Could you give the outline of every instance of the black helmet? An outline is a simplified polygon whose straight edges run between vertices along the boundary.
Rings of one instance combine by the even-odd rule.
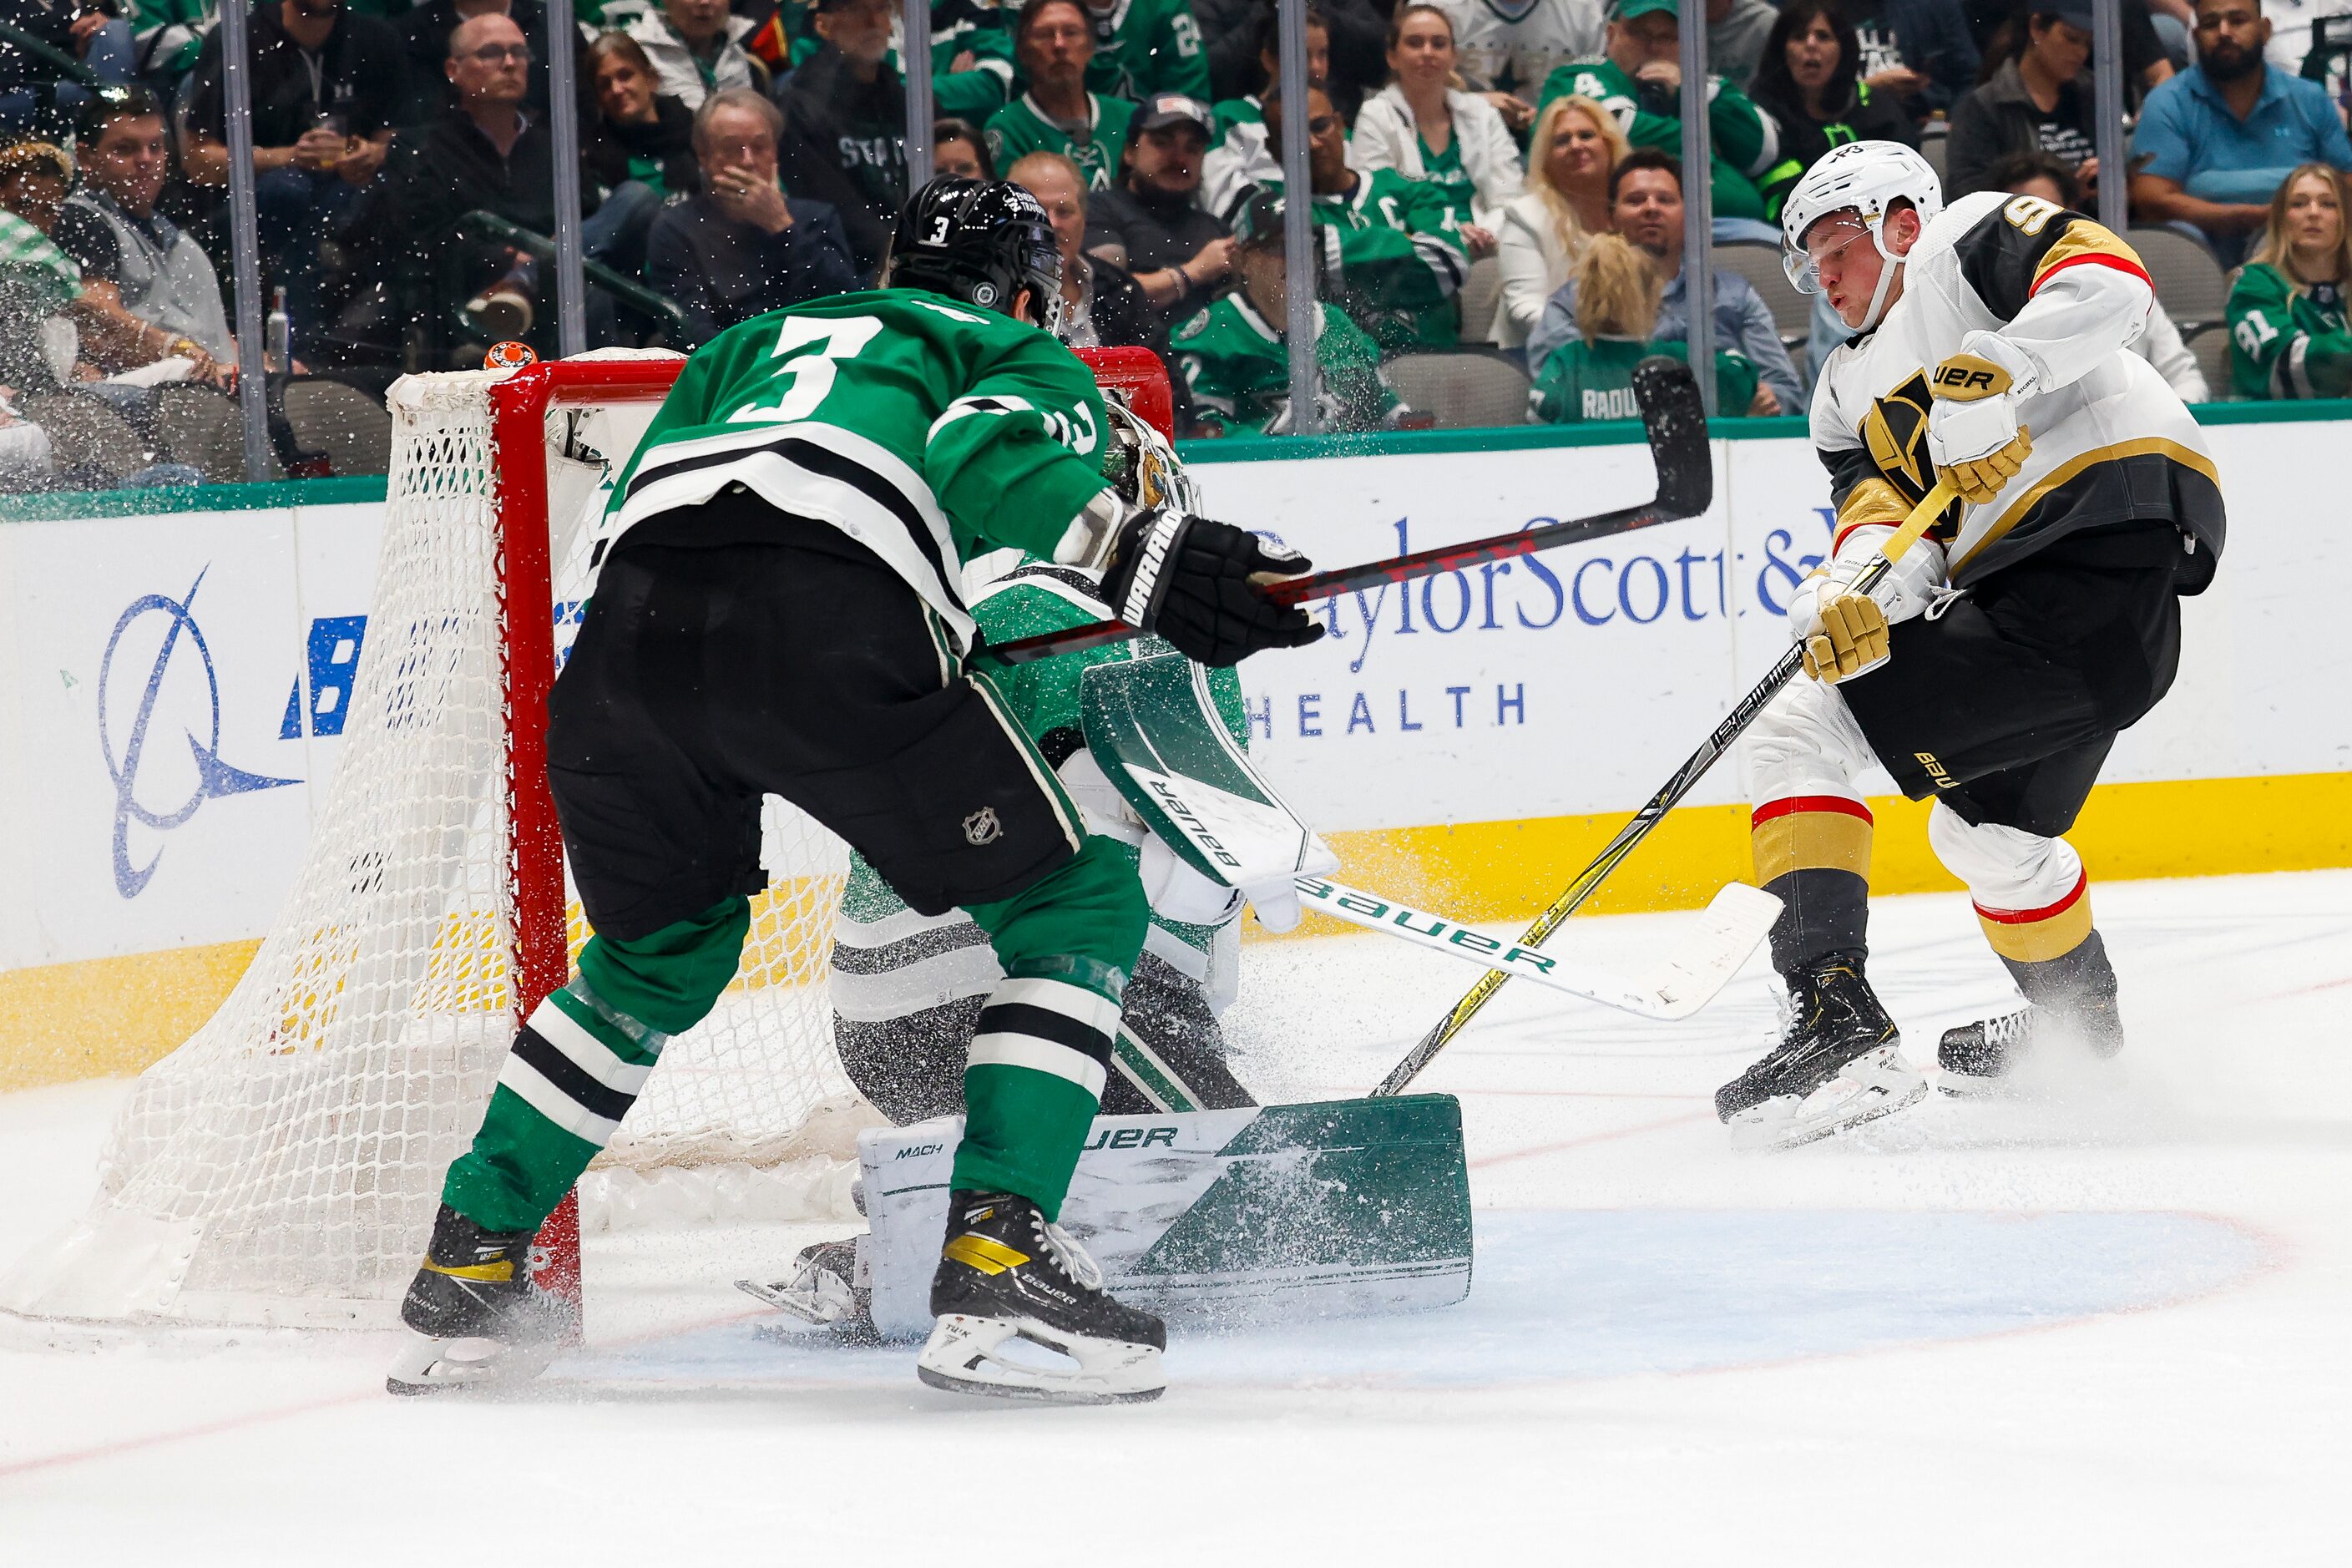
[[[887,286],[924,289],[1009,315],[1020,291],[1034,291],[1043,326],[1058,336],[1063,303],[1061,258],[1048,215],[1030,191],[1009,182],[990,183],[942,174],[915,192],[901,218],[885,270]]]

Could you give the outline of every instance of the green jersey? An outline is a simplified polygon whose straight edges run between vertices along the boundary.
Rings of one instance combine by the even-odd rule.
[[[1212,147],[1223,143],[1234,127],[1240,124],[1264,124],[1262,100],[1255,94],[1241,98],[1219,100],[1213,105],[1213,123],[1210,140]]]
[[[1192,393],[1197,418],[1222,430],[1281,433],[1290,426],[1286,336],[1276,332],[1239,290],[1218,300],[1179,328],[1171,341],[1177,362]],[[1365,431],[1381,428],[1402,406],[1381,372],[1378,345],[1332,304],[1320,301],[1316,352],[1322,380],[1321,427],[1328,431]]]
[[[1190,0],[1118,0],[1108,14],[1087,9],[1094,27],[1096,50],[1087,71],[1086,84],[1091,91],[1106,96],[1140,100],[1160,92],[1179,92],[1206,102],[1212,96],[1211,79],[1205,53]]]
[[[1444,195],[1449,211],[1449,229],[1457,235],[1464,226],[1474,224],[1473,205],[1476,197],[1475,183],[1463,167],[1459,136],[1451,138],[1444,153],[1433,153],[1426,142],[1417,136],[1423,174],[1418,183],[1434,187]]]
[[[1530,411],[1538,421],[1553,424],[1637,419],[1642,414],[1632,385],[1632,370],[1642,359],[1657,353],[1685,359],[1687,347],[1680,342],[1652,343],[1628,338],[1603,337],[1590,343],[1580,336],[1570,340],[1549,355],[1529,395]],[[1755,395],[1759,375],[1754,363],[1736,353],[1719,352],[1715,356],[1719,408],[1745,415]]]
[[[2352,335],[2342,289],[2335,284],[2319,284],[2299,290],[2272,265],[2254,263],[2244,267],[2227,300],[2232,380],[2239,394],[2255,399],[2337,397],[2352,395]]]
[[[1008,546],[1050,559],[1076,516],[1106,485],[1101,471],[1106,416],[1093,374],[1069,350],[1038,328],[919,289],[881,289],[837,295],[757,317],[719,335],[688,360],[614,490],[604,526],[608,540],[654,515],[698,507],[730,483],[740,483],[793,517],[821,520],[858,540],[908,583],[966,648],[974,625],[961,595],[961,563],[983,550]]]
[[[1436,183],[1410,179],[1389,168],[1359,174],[1352,192],[1317,195],[1310,215],[1318,230],[1326,290],[1388,355],[1424,348],[1451,350],[1459,339],[1458,293],[1469,268],[1446,191]],[[1260,188],[1279,195],[1282,182],[1269,178]]]
[[[1000,177],[1019,157],[1041,149],[1068,155],[1085,174],[1090,190],[1108,190],[1117,183],[1129,126],[1137,105],[1125,100],[1089,93],[1090,121],[1082,134],[1074,135],[1069,128],[1047,116],[1026,92],[987,120],[985,133]]]
[[[1714,216],[1765,219],[1766,206],[1756,182],[1773,165],[1779,150],[1776,129],[1742,91],[1719,77],[1710,77],[1707,83]],[[1604,59],[1559,66],[1544,80],[1538,112],[1558,97],[1574,94],[1592,99],[1612,113],[1633,146],[1656,148],[1680,156],[1682,130],[1679,116],[1650,89],[1649,107],[1644,105],[1644,88],[1610,60]]]

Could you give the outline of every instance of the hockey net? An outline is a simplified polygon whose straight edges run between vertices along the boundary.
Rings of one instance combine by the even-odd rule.
[[[670,355],[600,355],[520,370],[410,376],[394,387],[394,443],[377,576],[342,752],[297,883],[251,965],[210,1022],[139,1079],[103,1150],[98,1198],[85,1219],[0,1282],[0,1307],[50,1317],[317,1324],[387,1322],[431,1229],[442,1172],[476,1130],[519,1020],[564,977],[584,930],[567,891],[544,769],[544,703],[587,581],[587,516],[603,503],[593,467],[564,455],[589,447],[622,464],[684,361]],[[793,808],[772,797],[763,815],[762,860],[769,872],[737,979],[708,1021],[670,1043],[623,1133],[581,1186],[586,1224],[846,1216],[855,1132],[874,1121],[837,1068],[823,980],[846,848]],[[541,1260],[576,1279],[573,1236],[551,1224]]]

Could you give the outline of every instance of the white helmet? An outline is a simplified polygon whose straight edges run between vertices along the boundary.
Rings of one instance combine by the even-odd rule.
[[[1834,148],[1806,170],[1785,202],[1781,214],[1784,271],[1799,290],[1814,294],[1822,289],[1814,263],[1803,244],[1804,236],[1821,218],[1849,210],[1856,212],[1884,258],[1900,263],[1887,248],[1883,228],[1884,219],[1896,199],[1909,202],[1923,226],[1942,211],[1943,196],[1939,176],[1921,153],[1897,142],[1858,140]],[[1868,331],[1876,325],[1895,270],[1883,268],[1868,315],[1858,330]]]

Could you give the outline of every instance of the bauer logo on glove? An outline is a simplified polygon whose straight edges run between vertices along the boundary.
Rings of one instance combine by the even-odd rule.
[[[1928,433],[1929,455],[1938,479],[1949,483],[1963,500],[1977,506],[1990,503],[2004,484],[2020,471],[2032,450],[2031,432],[2017,422],[2013,375],[2005,366],[1978,354],[1960,352],[1940,362],[1929,378],[1933,397]]]

